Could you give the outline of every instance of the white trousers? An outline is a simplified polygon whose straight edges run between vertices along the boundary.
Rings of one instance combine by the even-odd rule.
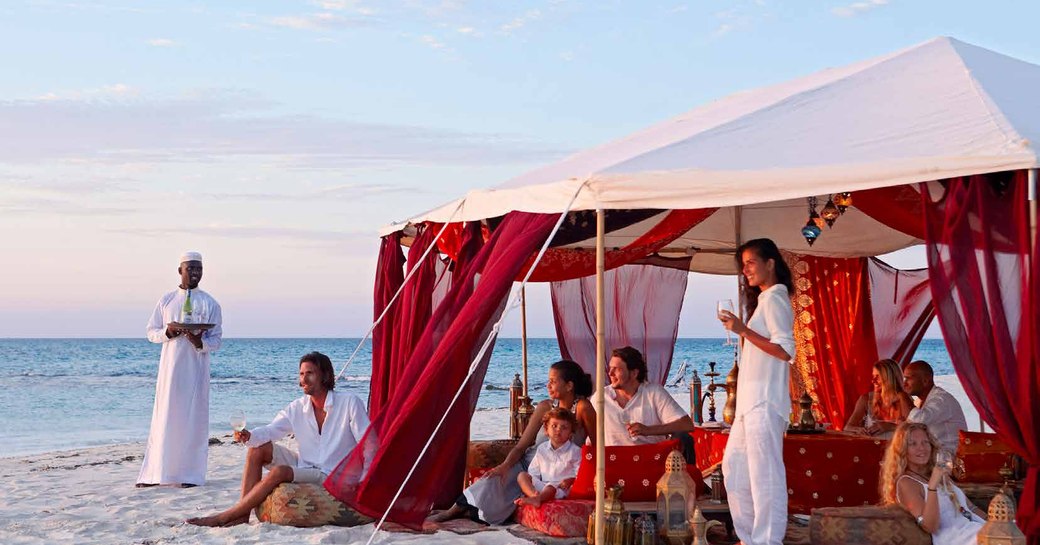
[[[736,419],[730,432],[722,463],[728,500],[735,531],[744,545],[781,545],[786,531],[788,496],[782,446],[787,422],[762,404]]]

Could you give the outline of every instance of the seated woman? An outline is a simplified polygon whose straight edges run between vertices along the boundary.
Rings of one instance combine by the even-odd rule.
[[[539,445],[548,440],[542,421],[552,408],[565,408],[576,415],[577,423],[570,440],[577,446],[585,444],[588,430],[596,430],[595,412],[587,398],[592,392],[591,378],[577,363],[567,360],[561,360],[551,365],[547,385],[549,399],[538,404],[517,444],[502,463],[486,473],[463,492],[454,505],[446,511],[429,517],[428,521],[439,522],[464,516],[480,522],[500,524],[506,521],[513,513],[516,507],[514,500],[523,494],[517,479],[521,471],[526,471]],[[588,439],[594,441],[594,436]]]
[[[883,503],[900,505],[915,517],[920,527],[932,535],[933,543],[948,545],[975,545],[976,536],[985,521],[985,516],[967,500],[964,494],[949,478],[949,469],[936,465],[936,456],[940,449],[939,443],[923,423],[904,422],[897,427],[883,459],[880,480],[880,492]]]
[[[872,370],[872,390],[859,398],[854,409],[845,426],[845,430],[862,432],[872,435],[891,433],[899,423],[905,421],[913,405],[912,398],[902,389],[902,374],[897,363],[891,359],[882,359],[875,363]]]

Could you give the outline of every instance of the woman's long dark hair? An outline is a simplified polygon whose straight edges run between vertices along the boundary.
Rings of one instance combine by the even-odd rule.
[[[589,397],[592,393],[593,388],[591,376],[583,370],[576,362],[569,360],[561,360],[552,364],[550,368],[557,371],[561,376],[563,381],[570,382],[574,385],[574,392],[576,397]]]
[[[761,288],[748,285],[746,277],[742,274],[743,266],[743,255],[745,250],[752,250],[758,258],[764,262],[773,259],[775,266],[774,270],[779,284],[783,284],[787,289],[789,296],[793,295],[794,291],[791,272],[775,243],[769,238],[760,238],[747,241],[738,248],[735,256],[741,287],[745,295],[745,320],[749,320],[757,307],[758,297],[761,293]]]

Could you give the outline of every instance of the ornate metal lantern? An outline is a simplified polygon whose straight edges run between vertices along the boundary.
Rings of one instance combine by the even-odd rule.
[[[979,531],[977,535],[977,540],[980,545],[1023,545],[1027,543],[1026,538],[1015,523],[1015,505],[1011,494],[1006,488],[1002,488],[991,501],[988,511],[988,520]]]
[[[519,373],[516,373],[514,379],[509,388],[510,410],[510,439],[518,439],[523,434],[524,428],[519,427],[520,423],[518,416],[518,411],[523,390],[523,383],[521,382]]]
[[[620,499],[623,488],[621,485],[614,485],[606,490],[606,497],[604,503],[604,545],[631,545],[633,541],[633,522]],[[595,545],[595,514],[589,517],[586,541],[590,545]]]
[[[667,542],[673,545],[679,545],[689,543],[691,536],[689,519],[696,506],[696,485],[686,470],[686,463],[681,453],[677,450],[673,450],[666,458],[666,470],[657,484],[657,519],[659,527],[659,532]]]

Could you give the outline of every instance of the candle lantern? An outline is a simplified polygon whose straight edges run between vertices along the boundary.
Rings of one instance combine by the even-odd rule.
[[[511,439],[519,439],[524,429],[525,428],[519,427],[520,421],[518,417],[518,412],[523,390],[523,383],[521,382],[519,373],[517,373],[514,378],[509,388],[510,410],[510,424],[509,435]]]
[[[702,381],[695,368],[690,383],[690,412],[694,423],[698,425],[703,423],[702,396]]]
[[[679,450],[673,450],[666,458],[666,470],[657,484],[657,517],[659,528],[659,532],[670,545],[681,545],[689,542],[691,536],[689,524],[689,518],[696,505],[696,485],[686,470],[686,462]]]
[[[1027,541],[1025,536],[1015,523],[1015,504],[1012,495],[1005,486],[998,492],[989,505],[988,514],[988,520],[979,531],[977,535],[977,542],[981,545],[1026,545]]]
[[[631,545],[633,541],[633,522],[620,499],[623,488],[621,485],[615,485],[607,489],[604,504],[604,545]],[[586,542],[590,545],[596,545],[595,540],[595,515],[591,514],[589,518]]]
[[[798,403],[801,409],[799,420],[797,427],[800,429],[808,431],[816,429],[816,420],[812,410],[812,406],[814,401],[807,391],[805,391],[799,400]]]

